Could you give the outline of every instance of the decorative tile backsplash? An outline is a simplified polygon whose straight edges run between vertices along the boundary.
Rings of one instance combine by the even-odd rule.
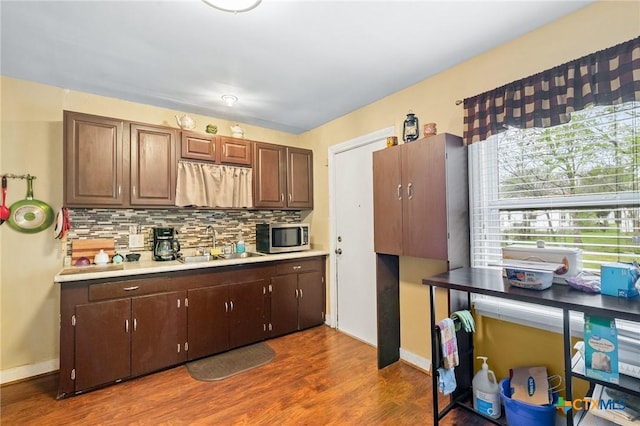
[[[211,225],[215,229],[217,244],[220,246],[237,241],[238,233],[241,232],[246,244],[255,244],[255,224],[267,222],[280,223],[291,223],[300,222],[301,216],[299,211],[268,210],[199,210],[177,209],[85,209],[69,208],[71,227],[67,235],[67,254],[71,253],[71,241],[78,239],[114,238],[116,250],[121,252],[138,251],[149,251],[152,247],[152,227],[174,227],[178,232],[177,237],[183,249],[203,247],[210,247],[212,243],[211,233],[207,234],[207,226]],[[138,227],[145,236],[145,249],[129,250],[130,226]]]

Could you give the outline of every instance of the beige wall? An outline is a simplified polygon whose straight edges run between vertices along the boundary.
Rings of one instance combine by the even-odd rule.
[[[455,100],[471,96],[564,62],[637,36],[640,29],[640,3],[601,1],[552,24],[349,114],[299,136],[244,125],[246,138],[310,147],[314,150],[315,210],[306,217],[313,225],[313,243],[325,249],[329,247],[328,187],[327,150],[331,146],[389,126],[395,126],[397,134],[401,134],[402,123],[408,110],[412,109],[423,123],[436,121],[439,131],[462,135],[462,107],[455,105]],[[0,81],[2,124],[0,144],[0,173],[29,173],[37,176],[34,186],[35,196],[58,209],[62,202],[62,111],[66,109],[155,124],[175,125],[174,115],[179,112],[2,77]],[[49,231],[31,235],[17,233],[5,226],[0,226],[0,368],[3,372],[23,366],[54,363],[58,355],[58,289],[51,281],[61,265],[60,246]],[[442,269],[442,264],[416,259],[401,259],[402,349],[430,359],[428,340],[428,292],[421,284],[421,278]],[[193,115],[201,132],[208,123],[217,124],[221,134],[230,134],[228,121]],[[9,180],[9,203],[24,198],[24,181]]]
[[[302,135],[303,143],[314,148],[314,155],[320,160],[315,162],[315,207],[311,220],[316,239],[327,238],[316,242],[328,249],[329,239],[327,151],[330,146],[394,125],[398,136],[402,135],[402,124],[409,109],[416,113],[421,123],[436,122],[439,133],[450,133],[462,136],[463,108],[454,104],[456,100],[472,96],[596,51],[636,37],[640,34],[640,2],[600,1],[575,13],[423,81],[306,133]],[[442,266],[428,261],[408,258],[401,261],[400,301],[401,305],[401,349],[430,360],[428,320],[428,291],[421,283],[421,278],[438,271]],[[483,31],[479,24],[478,31]]]

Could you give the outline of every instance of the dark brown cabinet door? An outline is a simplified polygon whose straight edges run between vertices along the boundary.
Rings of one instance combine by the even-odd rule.
[[[313,209],[313,160],[312,151],[304,149],[293,148],[289,147],[287,151],[287,207],[301,209]]]
[[[228,291],[226,286],[193,289],[188,291],[187,325],[188,359],[196,359],[216,353],[225,351],[229,348]]]
[[[298,290],[298,274],[289,274],[271,278],[271,336],[275,337],[298,330],[298,302],[297,298]]]
[[[213,162],[218,162],[219,148],[218,150],[219,141],[219,137],[210,135],[202,135],[197,133],[182,131],[181,134],[181,158],[186,159],[192,159]]]
[[[325,289],[322,272],[318,271],[310,271],[312,272],[300,273],[298,277],[298,321],[299,329],[303,329],[322,324],[325,318]]]
[[[258,280],[229,285],[229,291],[230,319],[229,325],[230,347],[233,348],[262,340],[266,337],[265,305],[266,293],[266,285],[265,280]]]
[[[445,149],[444,138],[438,137],[432,137],[427,140],[416,143],[407,144],[404,148],[402,158],[402,168],[404,193],[403,226],[403,249],[404,255],[414,257],[447,260],[447,202],[446,198],[447,184],[445,177]]]
[[[118,206],[122,205],[128,193],[125,180],[123,159],[124,141],[123,136],[124,122],[120,120],[72,112],[64,110],[64,203],[68,206]]]
[[[176,171],[177,167],[176,148],[176,132],[172,129],[132,123],[130,127],[130,141],[131,145],[130,162],[131,190],[130,201],[131,205],[156,205],[171,206],[175,204]]]
[[[403,246],[403,205],[404,191],[402,182],[401,163],[401,154],[403,145],[392,147],[373,152],[373,193],[374,215],[374,250],[378,253],[401,255]]]
[[[75,386],[76,392],[129,377],[131,373],[130,364],[130,334],[132,327],[130,318],[131,308],[130,298],[89,304],[77,305],[75,311]]]
[[[132,298],[132,315],[131,374],[134,376],[143,374],[177,364],[182,360],[182,347],[179,332],[180,316],[185,314],[181,300],[181,292],[172,292]]]
[[[286,148],[282,146],[260,143],[255,143],[254,148],[255,152],[253,168],[254,188],[254,207],[277,208],[282,208],[286,207],[285,193],[286,191]]]
[[[220,162],[223,163],[251,166],[252,162],[252,141],[222,136],[220,139]]]

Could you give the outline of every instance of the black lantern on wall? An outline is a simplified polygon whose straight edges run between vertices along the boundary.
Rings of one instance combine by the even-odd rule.
[[[419,123],[418,119],[412,111],[409,111],[403,125],[403,142],[410,142],[418,139],[419,133]]]

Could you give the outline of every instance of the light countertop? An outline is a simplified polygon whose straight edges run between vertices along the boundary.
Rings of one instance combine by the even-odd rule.
[[[309,250],[306,251],[259,256],[231,259],[221,259],[198,262],[164,261],[143,260],[136,262],[125,262],[118,264],[110,264],[103,266],[67,267],[61,270],[54,278],[54,283],[62,283],[106,278],[123,277],[139,275],[209,268],[247,264],[251,264],[284,260],[300,259],[319,256],[328,255],[328,251],[322,250]]]

